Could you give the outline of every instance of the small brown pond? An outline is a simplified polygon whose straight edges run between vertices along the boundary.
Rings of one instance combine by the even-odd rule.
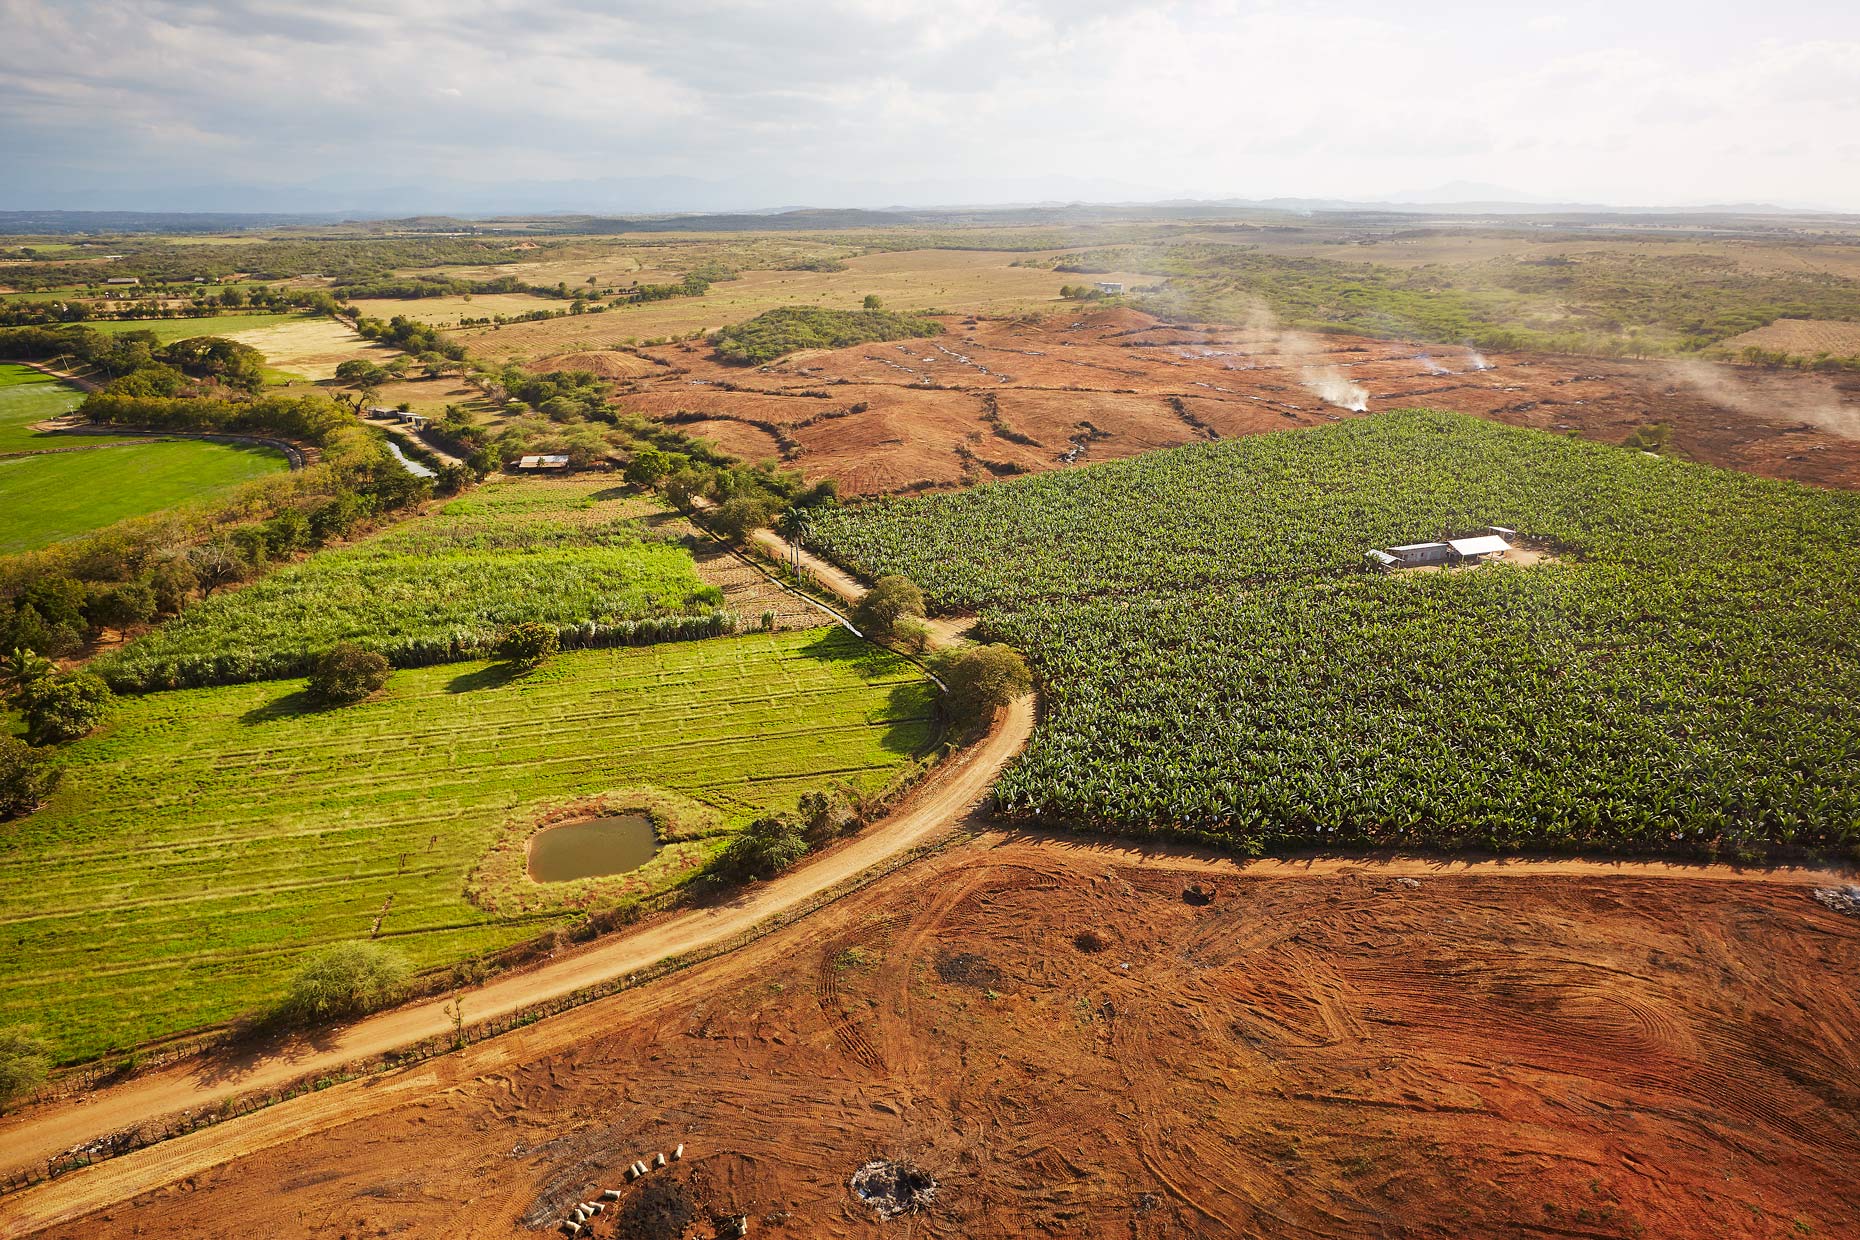
[[[628,814],[546,828],[531,839],[528,852],[528,875],[536,882],[560,882],[632,871],[652,859],[659,848],[651,821],[642,815]]]

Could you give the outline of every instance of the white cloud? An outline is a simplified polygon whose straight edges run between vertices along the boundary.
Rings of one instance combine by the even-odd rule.
[[[808,191],[887,201],[888,192],[988,198],[1001,187],[1127,186],[1134,193],[1365,196],[1459,179],[1508,184],[1541,196],[1631,202],[1770,199],[1860,207],[1860,10],[1788,0],[1757,12],[1664,2],[1602,6],[1579,0],[1552,11],[1512,15],[1467,3],[1303,7],[1245,0],[1193,0],[1137,6],[1105,0],[836,0],[807,4],[576,0],[381,0],[365,9],[294,0],[0,0],[0,158],[22,173],[11,197],[63,186],[231,181],[362,186],[445,175],[473,182],[681,176],[724,183],[742,206],[806,200]]]

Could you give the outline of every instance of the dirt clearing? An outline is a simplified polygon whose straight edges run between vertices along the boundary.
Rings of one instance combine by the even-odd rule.
[[[1619,445],[1643,426],[1666,423],[1673,455],[1769,476],[1843,487],[1860,486],[1860,376],[1831,376],[1709,363],[1612,360],[1530,353],[1478,355],[1469,350],[1330,334],[1301,336],[1292,348],[1281,335],[1227,327],[1170,325],[1130,310],[1082,310],[1038,321],[948,316],[943,336],[797,354],[757,369],[725,366],[700,341],[635,350],[650,370],[616,384],[618,406],[680,426],[750,460],[773,456],[855,494],[937,488],[1120,457],[1188,442],[1317,425],[1366,412],[1424,405]]]
[[[60,1234],[115,1237],[192,1234],[528,1236],[611,1186],[620,1193],[582,1234],[608,1240],[626,1219],[749,1217],[753,1234],[793,1237],[911,1235],[1185,1236],[1777,1237],[1860,1235],[1860,1000],[1826,981],[1860,969],[1860,921],[1815,902],[1813,884],[1636,875],[1450,873],[1427,864],[1242,868],[1227,862],[1085,842],[982,839],[939,854],[736,954],[427,1065],[423,1087],[379,1108],[359,1091],[357,1122],[315,1131],[86,1219]],[[629,1183],[627,1165],[683,1144],[686,1158]],[[852,1180],[875,1162],[910,1174],[867,1177],[867,1198]],[[909,1213],[886,1225],[872,1201],[910,1203]]]
[[[331,380],[339,363],[353,358],[366,357],[383,364],[399,355],[397,351],[365,341],[345,324],[328,317],[290,319],[279,324],[229,334],[229,338],[258,349],[271,367],[314,381]]]

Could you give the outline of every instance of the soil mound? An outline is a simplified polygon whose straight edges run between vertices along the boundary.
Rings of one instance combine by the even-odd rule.
[[[911,1212],[928,1204],[936,1194],[936,1181],[928,1173],[904,1163],[880,1160],[866,1163],[851,1177],[850,1186],[857,1199],[874,1210],[880,1218],[889,1219]]]

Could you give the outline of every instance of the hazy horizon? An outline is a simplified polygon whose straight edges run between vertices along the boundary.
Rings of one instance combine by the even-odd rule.
[[[1099,2],[842,3],[809,7],[637,3],[618,14],[586,0],[520,6],[500,0],[396,0],[356,13],[287,0],[230,0],[210,6],[171,0],[0,0],[9,38],[0,52],[1,209],[316,212],[674,211],[1292,198],[1361,201],[1419,199],[1460,182],[1522,202],[1653,208],[1745,203],[1860,212],[1860,11],[1794,0],[1760,11],[1726,5],[1581,3],[1514,14],[1456,2],[1388,11],[1358,2],[1309,13],[1274,3],[1170,3],[1136,8]]]

